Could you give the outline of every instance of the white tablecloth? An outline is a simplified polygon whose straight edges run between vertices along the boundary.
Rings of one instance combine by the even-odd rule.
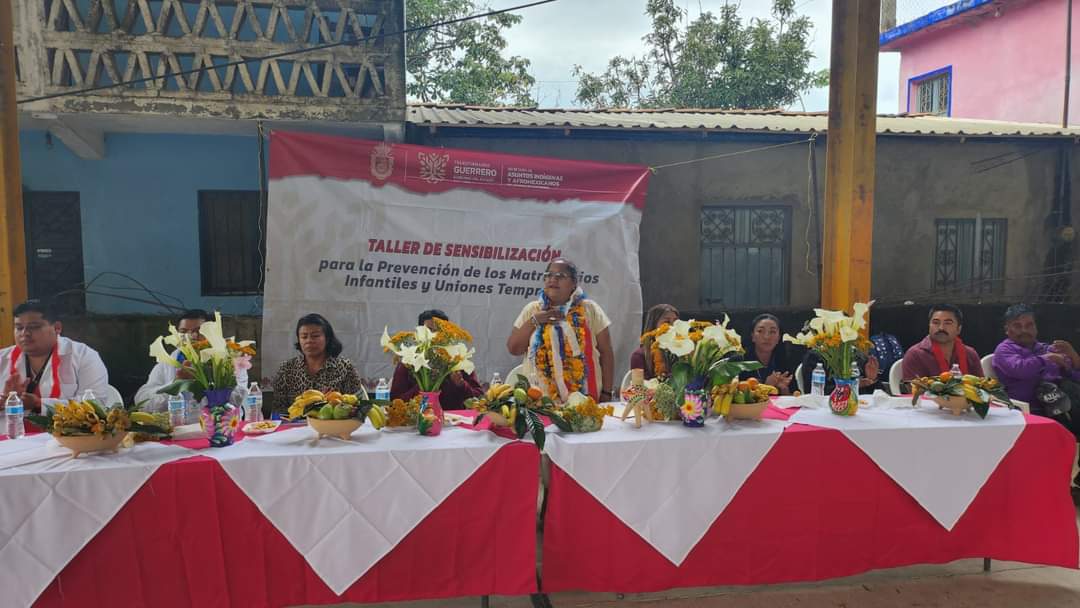
[[[292,429],[257,438],[250,437],[232,447],[204,453],[218,461],[234,482],[301,554],[333,592],[341,594],[391,550],[433,510],[507,442],[493,434],[445,426],[440,437],[424,437],[414,433],[387,433],[365,426],[354,433],[351,441],[325,438],[314,444],[315,433],[307,427]]]
[[[113,517],[161,464],[193,455],[193,451],[182,447],[143,443],[115,454],[87,454],[72,460],[70,451],[58,445],[50,435],[39,434],[16,440],[0,441],[0,587],[4,594],[3,606],[29,606],[68,563]],[[123,564],[109,564],[102,567],[117,567],[123,570]]]
[[[885,409],[860,409],[855,416],[838,416],[825,409],[798,411],[789,421],[839,430],[847,437],[948,530],[952,529],[1024,429],[1025,421],[1021,411],[992,407],[986,419],[981,419],[972,411],[957,417],[925,402],[921,408]]]
[[[679,565],[699,541],[775,443],[788,423],[776,420],[728,423],[711,418],[704,428],[687,428],[679,422],[651,423],[636,429],[630,422],[608,417],[602,430],[593,433],[573,434],[552,433],[544,448],[552,461],[623,522],[674,564]]]

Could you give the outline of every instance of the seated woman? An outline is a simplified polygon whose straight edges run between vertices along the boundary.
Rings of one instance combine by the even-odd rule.
[[[679,312],[675,307],[669,304],[657,304],[649,309],[646,314],[642,334],[652,331],[664,324],[670,324],[679,319]],[[643,346],[639,346],[630,356],[630,368],[643,370],[645,379],[653,379],[656,375],[655,364],[645,352]]]
[[[749,339],[744,338],[745,360],[759,362],[764,366],[756,370],[741,372],[740,381],[755,377],[759,382],[776,387],[781,394],[791,394],[794,387],[794,372],[798,363],[790,357],[788,345],[781,340],[782,333],[778,317],[764,312],[753,319]]]
[[[335,336],[331,323],[321,315],[314,313],[303,316],[297,323],[295,347],[301,354],[282,363],[273,380],[275,410],[282,411],[288,408],[297,395],[310,388],[325,392],[336,391],[346,394],[357,394],[361,389],[361,381],[351,361],[340,356],[343,346]]]
[[[520,313],[507,340],[507,348],[512,355],[524,357],[524,374],[540,385],[541,390],[555,401],[564,402],[570,393],[577,392],[591,396],[599,402],[611,401],[613,397],[614,356],[609,331],[610,320],[597,303],[589,299],[578,286],[578,268],[569,260],[558,258],[549,263],[543,275],[544,286],[539,299],[527,304]]]
[[[484,391],[476,375],[475,371],[467,375],[457,371],[449,374],[440,387],[439,403],[443,410],[463,409],[465,399],[481,396]],[[414,377],[406,366],[399,362],[396,365],[391,386],[391,399],[409,400],[419,394],[419,388]],[[439,329],[434,319],[439,319],[449,321],[448,316],[442,311],[433,309],[422,312],[419,316],[417,323],[437,332]]]

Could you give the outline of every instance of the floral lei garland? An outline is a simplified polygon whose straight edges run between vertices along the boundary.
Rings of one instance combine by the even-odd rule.
[[[565,317],[573,331],[575,341],[568,340],[564,332],[564,324],[545,324],[534,331],[528,355],[540,377],[544,390],[549,397],[563,401],[569,393],[576,392],[586,393],[587,368],[593,363],[585,357],[586,333],[585,294],[578,290],[567,305],[563,305]],[[561,373],[566,395],[560,394],[555,367],[554,347],[557,342],[561,365]],[[550,305],[545,294],[541,294],[541,304],[546,307]]]

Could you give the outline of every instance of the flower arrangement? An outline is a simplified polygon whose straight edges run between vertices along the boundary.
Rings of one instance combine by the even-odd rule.
[[[407,367],[414,378],[421,392],[431,392],[438,391],[444,380],[453,372],[459,371],[470,375],[475,369],[472,359],[475,349],[468,346],[472,341],[472,336],[466,331],[452,322],[435,318],[436,330],[432,330],[424,325],[417,326],[413,331],[396,332],[392,337],[385,328],[380,343],[385,352],[391,352],[397,360]]]
[[[466,400],[466,406],[479,413],[473,423],[478,425],[482,419],[487,417],[497,426],[510,428],[517,438],[522,439],[527,433],[531,436],[538,449],[543,450],[546,436],[543,422],[540,416],[545,416],[561,430],[572,433],[573,429],[556,408],[554,400],[538,387],[530,386],[524,378],[519,377],[517,385],[501,384],[491,385],[484,396]]]
[[[916,406],[922,394],[927,394],[943,408],[950,409],[953,413],[958,415],[970,407],[983,419],[987,416],[991,402],[995,400],[1010,407],[1014,407],[1002,384],[994,378],[984,378],[968,374],[957,376],[948,371],[936,376],[916,378],[911,381],[913,392],[912,404]]]
[[[419,395],[408,401],[400,399],[393,399],[387,409],[387,413],[386,426],[395,428],[402,427],[416,426],[418,421],[421,399]]]
[[[28,415],[26,420],[45,431],[57,437],[84,436],[98,436],[103,437],[127,432],[131,425],[129,414],[123,406],[119,405],[106,409],[96,400],[78,401],[71,400],[66,403],[59,403],[53,406],[46,406],[43,414]]]
[[[658,377],[670,383],[675,392],[675,401],[681,408],[686,390],[708,390],[713,386],[728,384],[742,372],[761,368],[760,361],[733,361],[732,357],[744,355],[741,338],[735,330],[728,328],[729,319],[726,314],[721,324],[692,320],[678,320],[671,324],[662,324],[657,329],[642,335],[642,343],[653,360]]]
[[[602,429],[604,417],[613,415],[614,407],[610,405],[601,408],[593,398],[579,393],[570,394],[567,404],[560,410],[560,414],[574,432],[592,432]]]
[[[865,335],[866,316],[871,304],[863,303],[855,303],[853,307],[853,315],[849,316],[842,311],[815,309],[815,317],[804,326],[803,331],[794,336],[786,334],[782,337],[784,341],[805,346],[819,354],[833,379],[848,379],[857,352],[867,353],[873,345]]]
[[[236,386],[236,372],[250,368],[251,357],[255,354],[254,341],[236,341],[234,337],[226,339],[223,335],[222,320],[219,312],[214,312],[214,320],[201,324],[199,332],[204,338],[194,342],[170,323],[168,336],[160,336],[149,346],[149,355],[160,363],[187,370],[193,378],[179,379],[158,391],[159,393],[175,395],[181,392],[190,392],[196,400],[201,400],[207,391],[218,389],[231,389]],[[173,351],[166,350],[165,345],[174,347]]]

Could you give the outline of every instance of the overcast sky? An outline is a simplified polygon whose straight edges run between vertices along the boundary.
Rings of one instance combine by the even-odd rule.
[[[524,21],[509,32],[509,52],[532,60],[533,74],[538,81],[535,95],[542,107],[573,107],[576,89],[572,68],[577,63],[590,72],[602,72],[611,57],[617,55],[641,55],[643,50],[642,38],[651,28],[644,11],[646,0],[559,0],[553,3],[521,11]],[[812,50],[815,55],[811,69],[828,68],[832,0],[800,0],[796,5],[798,13],[809,16],[814,24]],[[897,112],[899,55],[895,53],[881,53],[879,60],[879,89],[878,112],[885,113]],[[951,2],[946,0],[897,0],[898,21],[903,23]],[[769,17],[772,0],[742,0],[739,4],[744,19]],[[726,0],[680,0],[694,19],[700,10],[717,12]],[[827,89],[821,88],[804,95],[805,110],[812,111],[828,109]],[[525,0],[490,0],[491,8],[503,8],[522,4]],[[792,109],[802,110],[797,103]]]

